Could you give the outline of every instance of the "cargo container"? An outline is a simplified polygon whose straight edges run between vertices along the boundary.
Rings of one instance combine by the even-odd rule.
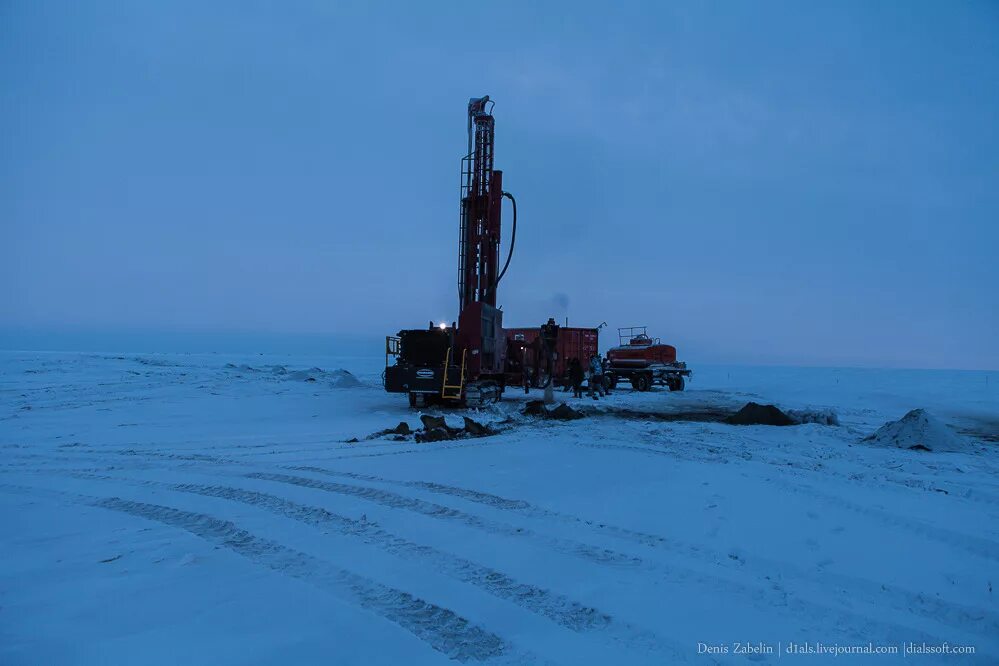
[[[507,385],[524,385],[526,376],[531,387],[542,387],[547,383],[549,374],[543,352],[542,330],[539,326],[531,328],[506,328],[507,340]],[[598,353],[598,341],[599,329],[593,328],[559,326],[555,344],[552,375],[556,385],[562,386],[567,382],[568,364],[572,358],[578,358],[585,368],[591,356]]]

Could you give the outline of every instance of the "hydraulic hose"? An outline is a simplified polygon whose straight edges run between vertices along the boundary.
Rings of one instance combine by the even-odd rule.
[[[514,249],[517,229],[517,206],[515,198],[511,193],[504,191],[501,196],[509,198],[513,205],[513,220],[511,236],[510,247],[507,259],[503,268],[496,280],[494,288],[498,285],[507,271],[508,268],[511,261]]]

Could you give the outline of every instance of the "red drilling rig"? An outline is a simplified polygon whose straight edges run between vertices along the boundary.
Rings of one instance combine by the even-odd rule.
[[[493,102],[486,96],[468,102],[468,150],[461,162],[460,213],[458,268],[459,315],[456,322],[400,331],[396,336],[386,336],[385,391],[408,394],[411,406],[418,407],[439,403],[479,406],[499,400],[507,383],[536,387],[564,381],[570,359],[577,358],[587,368],[590,356],[597,353],[599,328],[573,328],[559,326],[553,318],[541,327],[503,330],[502,312],[497,306],[497,288],[511,262],[517,229],[517,208],[514,196],[502,190],[502,172],[494,169],[495,120],[492,114]],[[683,363],[676,362],[675,348],[648,337],[644,329],[629,329],[620,346],[610,350],[605,381],[612,384],[628,378],[636,390],[645,391],[655,384],[664,384],[672,390],[682,390],[689,371]],[[503,196],[512,201],[513,223],[507,258],[500,270],[501,213]]]
[[[502,324],[502,311],[496,307],[497,288],[509,265],[516,236],[516,202],[513,196],[502,190],[502,172],[494,169],[495,120],[492,114],[493,102],[487,96],[470,99],[468,106],[468,152],[461,162],[460,217],[458,266],[459,314],[456,325],[444,322],[426,329],[404,330],[386,338],[385,389],[390,392],[408,393],[411,406],[422,406],[436,402],[449,402],[477,406],[499,400],[504,387],[504,370],[507,344]],[[513,202],[513,227],[508,255],[503,268],[499,269],[500,253],[501,205],[504,195]]]

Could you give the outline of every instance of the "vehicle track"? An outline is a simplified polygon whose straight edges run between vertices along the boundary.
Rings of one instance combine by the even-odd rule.
[[[520,653],[507,641],[448,609],[426,601],[406,592],[377,582],[271,540],[257,536],[231,522],[205,514],[185,511],[166,506],[113,498],[93,498],[90,505],[135,516],[184,530],[212,544],[226,548],[258,565],[321,588],[395,623],[449,658],[463,662],[474,661],[482,662],[502,657],[517,663],[531,662],[529,655]]]
[[[175,483],[127,478],[77,471],[71,475],[76,478],[123,483],[144,487],[154,487],[242,503],[316,527],[331,528],[339,535],[354,538],[401,558],[421,560],[442,573],[543,617],[576,633],[595,633],[629,648],[650,651],[670,656],[675,661],[685,661],[685,653],[675,646],[664,642],[652,632],[614,619],[608,614],[547,589],[518,581],[505,573],[430,546],[413,542],[384,530],[376,523],[365,520],[356,520],[318,507],[297,503],[275,495],[229,486]],[[61,497],[67,495],[61,491],[52,491]]]
[[[794,492],[798,492],[872,518],[876,518],[889,525],[907,529],[922,537],[931,539],[953,547],[957,547],[984,558],[999,561],[999,543],[986,539],[930,525],[885,511],[847,501],[840,497],[825,494],[806,485],[772,477],[768,480],[779,484]],[[614,445],[583,442],[575,442],[574,444],[591,448],[626,450],[654,456],[665,456],[696,461],[720,463],[727,463],[728,459],[698,459],[687,454],[682,455],[670,450],[623,445]],[[772,468],[784,469],[762,458],[760,462]]]
[[[381,529],[376,523],[363,520],[357,520],[317,507],[301,504],[270,494],[228,486],[187,484],[161,484],[167,489],[224,499],[253,506],[306,524],[333,528],[337,534],[357,538],[394,555],[422,559],[448,575],[481,588],[498,597],[515,603],[574,631],[589,631],[607,627],[612,621],[610,616],[592,607],[588,607],[545,589],[519,582],[499,571],[450,554],[435,548],[410,541]]]
[[[206,514],[186,511],[166,506],[128,500],[117,497],[101,497],[14,484],[0,484],[0,490],[24,496],[40,496],[59,501],[69,501],[132,515],[186,531],[214,545],[228,549],[260,566],[313,585],[398,625],[443,654],[458,661],[522,664],[539,663],[537,657],[518,649],[509,642],[448,609],[426,601],[406,592],[380,583],[274,541],[257,536],[231,522]]]
[[[883,638],[917,638],[930,643],[941,640],[928,633],[905,626],[877,620],[878,610],[874,602],[874,616],[790,595],[778,578],[763,577],[754,584],[748,584],[681,566],[651,562],[639,557],[608,550],[618,558],[627,558],[630,566],[657,573],[660,580],[679,585],[693,584],[725,594],[737,595],[749,599],[761,608],[786,607],[791,614],[834,618],[836,627],[863,627],[868,633],[854,635],[858,639],[869,638],[872,630],[877,630]],[[415,511],[433,518],[447,520],[456,519],[480,530],[512,536],[531,538],[552,549],[579,556],[578,545],[589,551],[607,550],[575,542],[567,550],[561,540],[538,535],[530,530],[479,517],[445,506],[406,497],[373,488],[326,482],[314,479],[281,474],[251,473],[245,477],[274,481],[363,498],[392,508]],[[595,560],[600,564],[613,564],[616,562]]]
[[[925,523],[873,507],[852,502],[840,496],[831,495],[806,485],[776,478],[770,478],[769,481],[782,486],[793,492],[804,494],[839,508],[843,508],[858,514],[877,519],[885,524],[906,529],[918,536],[936,541],[952,547],[957,547],[985,559],[999,561],[999,543],[986,539]]]
[[[528,539],[543,544],[553,550],[605,565],[636,566],[641,564],[640,558],[568,539],[559,539],[540,534],[528,529],[481,517],[442,505],[370,487],[330,482],[305,477],[274,473],[255,472],[244,475],[248,478],[270,481],[310,488],[338,494],[356,497],[392,508],[411,511],[438,519],[455,521],[490,533]]]
[[[298,466],[291,469],[418,489],[437,494],[452,496],[500,510],[534,518],[584,526],[600,533],[645,546],[669,551],[708,564],[730,569],[754,569],[758,578],[775,581],[793,578],[836,592],[852,605],[863,595],[876,607],[886,603],[897,610],[912,613],[959,628],[974,627],[980,634],[999,635],[999,616],[983,609],[933,598],[927,595],[853,576],[824,572],[811,572],[791,563],[756,557],[733,560],[723,553],[684,542],[673,538],[586,519],[578,516],[541,507],[520,499],[513,499],[475,490],[433,482],[393,480],[373,475],[339,471],[315,466]]]
[[[527,502],[445,485],[411,481],[411,486],[467,499],[474,497],[482,504],[513,511],[596,527],[600,532],[644,545],[663,549],[713,566],[736,571],[739,578],[752,571],[756,582],[750,585],[672,564],[666,567],[621,553],[581,543],[542,537],[542,545],[574,555],[580,554],[576,547],[582,546],[588,554],[608,552],[627,558],[631,565],[661,572],[663,581],[681,584],[691,583],[751,598],[754,604],[786,606],[805,612],[838,615],[841,624],[852,626],[865,623],[879,627],[889,635],[898,633],[899,626],[874,621],[886,602],[902,611],[961,628],[975,627],[978,632],[991,635],[999,623],[994,615],[976,608],[961,606],[905,590],[877,585],[872,581],[831,574],[805,572],[787,563],[769,562],[754,558],[748,563],[741,558],[729,563],[723,553],[685,544],[669,538],[598,523],[531,505]],[[340,484],[330,484],[313,479],[283,475],[247,474],[248,477],[289,483],[288,478],[297,479],[292,484],[356,496],[394,508],[416,511],[435,518],[456,519],[488,532],[498,531],[509,536],[541,536],[526,530],[496,521],[491,521],[447,507],[369,488]],[[844,611],[824,603],[817,603],[804,598],[789,598],[782,582],[785,577],[796,578],[814,583],[839,595],[841,603],[851,610]],[[871,616],[856,613],[858,586],[869,596]],[[314,467],[310,471],[351,477],[351,473],[345,473]],[[389,483],[394,481],[368,475],[352,475],[357,478]],[[603,556],[595,560],[604,565]],[[910,636],[913,630],[904,627]]]
[[[625,645],[670,654],[677,659],[681,653],[677,648],[665,644],[651,632],[615,620],[609,615],[593,607],[587,606],[547,589],[520,582],[505,573],[430,546],[416,543],[386,531],[373,522],[352,519],[319,507],[300,504],[274,495],[232,487],[189,484],[164,484],[170,489],[243,503],[313,526],[331,527],[342,536],[354,537],[395,556],[423,561],[442,573],[541,616],[576,633],[597,632]]]
[[[382,483],[427,491],[432,493],[452,496],[501,510],[519,514],[530,518],[553,519],[566,523],[585,525],[610,534],[638,543],[653,546],[668,540],[666,537],[601,523],[541,507],[524,500],[506,498],[493,494],[434,482],[393,480],[373,475],[334,470],[317,466],[289,466],[284,469],[310,472],[362,481]]]

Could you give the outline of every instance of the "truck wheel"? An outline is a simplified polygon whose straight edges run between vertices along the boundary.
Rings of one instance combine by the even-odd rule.
[[[612,374],[605,374],[605,385],[607,389],[614,390],[617,386],[617,377]]]
[[[678,376],[675,383],[675,388],[671,390],[682,391],[685,389],[685,381],[683,376]]]
[[[651,383],[650,377],[646,374],[637,374],[632,377],[631,383],[634,389],[640,392],[644,392],[649,390]]]

